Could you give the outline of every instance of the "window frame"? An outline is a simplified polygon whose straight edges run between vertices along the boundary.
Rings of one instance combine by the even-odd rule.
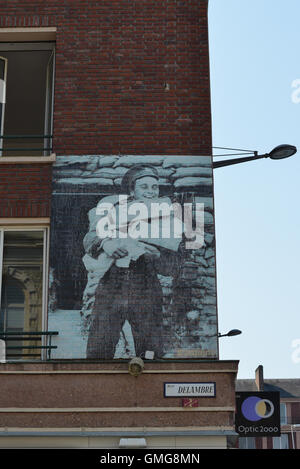
[[[53,151],[45,150],[48,147],[52,149],[53,139],[54,107],[55,77],[56,45],[56,38],[43,41],[37,39],[39,38],[20,41],[14,39],[14,35],[12,31],[11,37],[11,41],[3,40],[0,33],[0,56],[6,61],[5,75],[6,73],[5,85],[7,90],[7,72],[9,65],[8,61],[1,53],[5,52],[20,51],[40,51],[44,50],[51,51],[51,56],[49,60],[47,68],[52,57],[53,62],[52,67],[52,78],[51,91],[49,85],[49,76],[47,70],[46,84],[45,82],[46,92],[45,90],[46,95],[44,111],[44,128],[43,145],[44,149],[40,154],[34,155],[30,158],[48,158],[53,155]],[[0,149],[0,160],[4,158],[28,158],[24,155],[16,156],[14,157],[13,153],[8,156],[2,156],[3,151]],[[5,112],[3,107],[1,129],[0,135],[4,134]],[[50,129],[50,138],[45,137],[46,127]],[[4,139],[0,138],[0,148],[3,148]]]
[[[280,402],[280,421],[281,425],[287,425],[287,406],[285,402]]]
[[[3,135],[4,129],[5,106],[6,98],[6,92],[7,72],[7,62],[8,62],[7,58],[3,57],[0,52],[0,59],[4,61],[5,63],[3,80],[1,79],[3,82],[3,99],[1,102],[2,106],[0,120],[0,135]],[[0,147],[1,148],[3,148],[3,139],[0,137]],[[0,148],[0,153],[0,157],[2,157],[2,151]]]
[[[41,310],[42,318],[41,317],[42,330],[43,332],[47,332],[48,328],[48,316],[47,312],[48,300],[48,293],[49,271],[49,250],[50,230],[50,226],[40,225],[33,225],[29,224],[25,226],[12,224],[12,225],[0,225],[0,307],[1,305],[2,279],[3,273],[3,259],[4,237],[5,232],[26,232],[24,231],[31,232],[36,231],[43,232],[43,252],[42,293],[42,312]],[[47,351],[42,349],[41,354],[41,360],[45,360]],[[42,345],[46,345],[46,339],[43,335],[42,340]],[[17,360],[10,359],[10,361],[15,361]]]

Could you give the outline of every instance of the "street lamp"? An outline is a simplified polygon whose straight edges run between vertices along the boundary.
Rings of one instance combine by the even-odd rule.
[[[213,169],[217,168],[232,165],[264,158],[270,158],[274,160],[283,159],[289,157],[293,155],[297,152],[296,146],[283,144],[276,147],[268,153],[263,154],[259,156],[257,151],[252,152],[255,154],[252,156],[245,157],[230,159],[221,161],[213,162]]]
[[[237,329],[233,329],[231,330],[226,334],[224,334],[218,333],[218,337],[222,337],[229,336],[229,337],[239,335],[243,332]]]

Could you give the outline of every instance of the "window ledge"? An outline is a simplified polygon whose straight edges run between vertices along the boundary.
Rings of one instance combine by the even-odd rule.
[[[2,218],[0,217],[0,228],[2,229],[5,227],[10,227],[12,226],[25,229],[23,228],[30,226],[35,226],[33,227],[39,226],[44,227],[50,225],[50,217],[38,218]]]
[[[34,41],[32,42],[39,41],[56,41],[56,27],[33,27],[19,28],[15,28],[9,27],[11,28],[0,28],[0,42],[15,42]]]
[[[48,156],[18,156],[0,157],[0,164],[18,164],[22,163],[22,164],[26,163],[31,164],[35,163],[36,164],[45,164],[54,163],[56,160],[56,154],[54,153]]]

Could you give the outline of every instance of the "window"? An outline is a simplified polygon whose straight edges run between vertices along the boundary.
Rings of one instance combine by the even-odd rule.
[[[49,155],[52,151],[52,124],[54,84],[55,42],[0,42],[0,126],[1,134],[0,141],[1,145],[0,156],[16,156]]]
[[[0,229],[0,281],[1,304],[0,309],[0,333],[16,333],[22,337],[22,333],[33,333],[45,330],[45,307],[46,264],[47,228],[43,229],[17,229]],[[28,350],[25,346],[42,345],[41,343],[18,340],[6,340],[6,358],[21,358],[25,356],[41,358],[40,350]]]
[[[287,417],[286,404],[284,403],[280,403],[280,421],[281,425],[287,424]]]
[[[273,437],[273,449],[289,449],[288,439],[288,435],[287,434],[283,434],[279,437]]]
[[[256,449],[255,440],[255,438],[253,437],[241,437],[243,438],[239,438],[239,449]]]

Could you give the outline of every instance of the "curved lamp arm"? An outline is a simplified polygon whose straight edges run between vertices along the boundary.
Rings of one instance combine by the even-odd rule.
[[[213,162],[213,169],[217,168],[232,165],[255,160],[259,159],[268,158],[275,160],[281,159],[289,157],[293,155],[297,152],[297,148],[292,145],[287,145],[283,144],[278,146],[274,148],[271,152],[260,155],[258,155],[258,152],[254,152],[253,156],[244,157],[231,159],[215,162]]]

